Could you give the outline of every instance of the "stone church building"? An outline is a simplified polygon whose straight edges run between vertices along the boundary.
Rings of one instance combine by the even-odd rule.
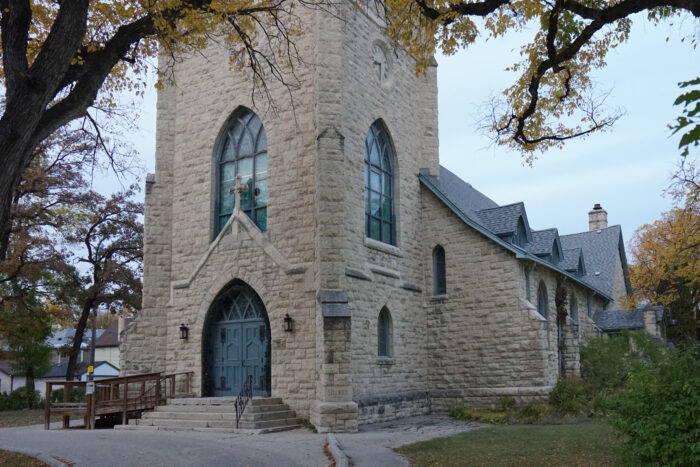
[[[391,46],[377,17],[348,5],[337,18],[320,11],[299,11],[306,33],[296,42],[307,65],[296,72],[303,85],[293,91],[294,105],[276,113],[257,110],[250,96],[251,83],[229,69],[229,50],[217,45],[174,65],[175,84],[161,89],[158,95],[156,170],[146,181],[143,311],[124,333],[120,365],[122,373],[194,371],[194,391],[203,397],[237,396],[245,379],[252,377],[254,396],[276,396],[322,431],[355,431],[358,424],[444,410],[456,404],[488,406],[507,394],[522,403],[546,397],[561,373],[577,374],[579,342],[595,330],[592,313],[613,306],[629,289],[620,226],[607,227],[607,214],[598,205],[590,214],[591,232],[560,237],[556,229],[532,230],[522,202],[500,206],[439,164],[436,66],[417,78],[412,59]],[[557,327],[554,293],[561,282],[570,296],[567,323]],[[271,82],[273,98],[286,103],[287,88]],[[180,326],[188,328],[188,339],[180,339]]]

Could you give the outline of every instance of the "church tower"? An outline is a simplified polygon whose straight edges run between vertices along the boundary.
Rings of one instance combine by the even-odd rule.
[[[437,92],[435,67],[416,77],[413,60],[388,42],[380,17],[345,2],[334,16],[320,10],[299,10],[304,33],[296,42],[305,64],[295,71],[302,84],[292,90],[293,105],[289,104],[286,87],[270,80],[271,94],[280,108],[273,113],[262,96],[251,99],[251,82],[229,68],[229,51],[214,43],[201,55],[187,57],[174,65],[174,83],[158,92],[156,172],[147,179],[143,310],[124,337],[121,362],[122,373],[194,371],[194,391],[203,397],[236,396],[247,379],[253,381],[253,396],[278,397],[322,431],[354,431],[359,423],[428,412],[424,254],[422,250],[419,170],[438,174]],[[180,339],[180,326],[188,328],[188,339]]]

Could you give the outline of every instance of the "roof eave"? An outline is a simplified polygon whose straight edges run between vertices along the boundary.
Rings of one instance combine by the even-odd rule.
[[[501,246],[515,254],[516,259],[530,260],[538,264],[540,264],[559,273],[590,290],[609,301],[613,301],[612,297],[592,286],[582,281],[571,274],[529,253],[517,246],[504,241],[499,237],[473,221],[467,216],[453,203],[426,177],[422,174],[419,174],[419,180],[464,222],[475,230]]]

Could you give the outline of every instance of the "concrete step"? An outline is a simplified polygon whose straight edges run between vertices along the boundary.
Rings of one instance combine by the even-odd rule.
[[[164,405],[162,406],[157,406],[154,412],[169,412],[173,413],[175,412],[180,413],[195,412],[204,413],[202,412],[215,413],[228,413],[235,414],[235,406],[213,405]]]
[[[185,420],[233,420],[235,423],[235,413],[200,412],[173,412],[158,411],[154,412],[150,412],[143,414],[143,419],[157,420],[162,419]]]
[[[198,398],[175,398],[167,400],[167,405],[212,405],[216,406],[221,405],[232,405],[235,403],[236,397],[208,397]]]
[[[248,401],[248,406],[274,405],[284,404],[283,403],[282,399],[278,397],[254,397]]]
[[[128,425],[122,426],[118,429],[183,430],[196,430],[200,431],[213,430],[233,431],[236,425],[235,412],[235,398],[229,397],[219,398],[187,398],[169,399],[167,405],[156,407],[155,411],[144,413],[140,420],[131,420]],[[244,433],[266,433],[294,429],[299,427],[301,421],[287,404],[283,403],[281,398],[254,398],[249,400],[245,410],[241,418],[237,432]]]
[[[264,405],[250,405],[246,406],[245,413],[256,413],[273,412],[285,410],[291,410],[287,404],[266,404]]]
[[[114,429],[120,431],[190,431],[203,432],[226,433],[233,433],[236,431],[232,428],[189,428],[165,427],[141,425],[133,425],[115,425]]]
[[[276,420],[290,418],[295,418],[296,416],[295,412],[291,410],[284,410],[264,412],[251,413],[246,410],[241,418],[241,421],[251,422],[272,420]]]
[[[288,426],[299,425],[302,419],[295,417],[291,418],[269,420],[249,422],[250,421],[241,421],[239,425],[239,429],[256,429],[254,430],[262,429],[273,428],[281,426]]]
[[[216,421],[208,420],[174,420],[170,419],[156,420],[142,419],[138,423],[139,426],[157,426],[161,428],[188,429],[201,428],[227,428],[231,430],[235,428],[235,421],[226,421],[220,420]]]

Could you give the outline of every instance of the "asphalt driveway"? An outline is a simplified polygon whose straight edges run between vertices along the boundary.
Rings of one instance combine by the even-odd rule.
[[[0,449],[26,453],[50,462],[53,457],[78,467],[87,466],[206,466],[285,467],[289,466],[320,467],[330,463],[323,450],[326,440],[326,435],[312,433],[306,429],[259,435],[187,431],[111,430],[58,429],[59,424],[54,424],[56,429],[45,431],[42,425],[0,429]],[[487,425],[456,421],[444,416],[430,415],[407,418],[385,423],[361,426],[358,433],[336,434],[339,446],[353,466],[388,467],[408,465],[407,461],[392,449],[402,445],[479,428]]]

